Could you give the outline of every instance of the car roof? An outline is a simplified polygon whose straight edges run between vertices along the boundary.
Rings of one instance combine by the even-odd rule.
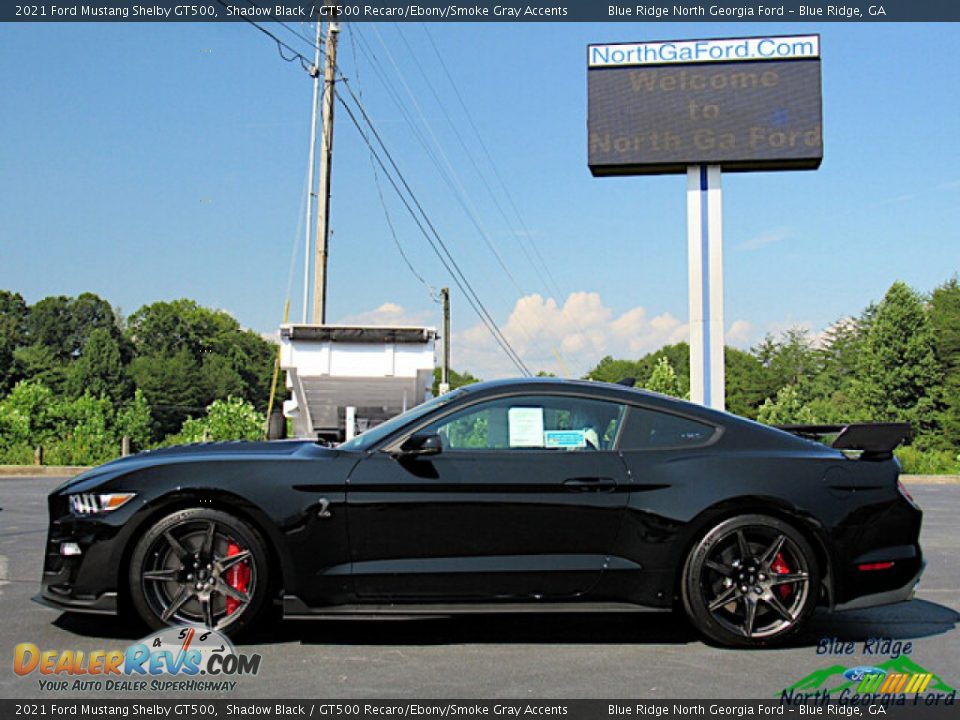
[[[731,415],[686,401],[646,390],[608,382],[550,377],[531,377],[529,378],[508,378],[482,382],[462,387],[467,393],[479,395],[490,395],[506,392],[544,391],[549,392],[575,392],[592,395],[597,397],[635,404],[641,404],[710,419],[713,423],[729,421]]]

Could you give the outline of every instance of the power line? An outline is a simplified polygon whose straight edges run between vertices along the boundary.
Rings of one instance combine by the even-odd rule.
[[[256,22],[250,19],[244,15],[240,15],[240,18],[274,41],[277,47],[278,53],[283,60],[287,62],[292,62],[299,60],[302,67],[305,71],[312,75],[316,70],[312,69],[312,63],[306,57],[265,28]],[[223,0],[216,0],[216,2],[225,8],[231,7]],[[255,7],[262,7],[250,0],[247,1]],[[284,50],[288,51],[292,56],[288,57],[284,54]],[[298,34],[298,37],[304,38]]]
[[[431,299],[435,302],[440,303],[436,288],[426,281],[422,275],[414,266],[404,250],[398,236],[389,211],[383,192],[379,174],[373,154],[370,152],[369,157],[378,197],[392,239],[400,255],[407,267],[414,276],[426,289]],[[359,65],[356,51],[357,47],[352,25],[347,23],[347,27],[358,85],[360,80]],[[362,101],[362,88],[358,88],[358,94]]]
[[[422,223],[366,134],[350,107],[339,93],[334,93],[335,99],[339,100],[362,138],[420,230],[471,306],[499,345],[522,374],[530,376],[530,372],[482,303],[419,202],[372,122],[362,103],[353,91],[339,67],[337,71],[361,115],[389,161],[400,182],[423,219]],[[315,71],[304,56],[272,33],[249,18],[243,17],[245,21],[274,41],[282,58],[289,63],[299,59],[304,70],[311,74]],[[284,48],[294,56],[289,58],[282,53]],[[224,0],[216,0],[220,4],[226,7]],[[423,223],[431,230],[429,234]]]
[[[473,204],[466,189],[457,172],[443,148],[432,126],[406,80],[393,55],[380,34],[374,27],[378,39],[395,72],[433,142],[443,161],[443,166],[417,130],[416,124],[412,121],[403,104],[391,90],[391,95],[400,108],[408,124],[413,130],[448,188],[498,263],[503,273],[521,297],[527,295],[505,261],[502,254],[487,232],[478,218]],[[445,108],[406,39],[398,32],[400,36],[437,102],[446,116]],[[518,327],[532,345],[536,343],[522,319],[518,323]],[[391,84],[381,77],[386,88],[391,89]],[[460,135],[447,114],[447,119],[453,127],[455,133]],[[374,54],[374,63],[379,63]]]
[[[460,92],[459,87],[453,78],[443,55],[439,50],[426,23],[420,23],[470,127],[510,207],[520,226],[519,232],[513,226],[482,174],[478,171],[497,209],[519,241],[521,249],[540,279],[548,293],[554,294],[558,301],[562,301],[564,294],[535,242],[529,229],[507,184],[504,180]],[[579,333],[586,338],[588,334],[576,314],[570,316]],[[539,263],[535,262],[526,248],[528,244]],[[579,351],[579,356],[585,358],[585,347]],[[471,157],[468,150],[467,155]]]
[[[534,242],[517,206],[490,153],[454,80],[445,61],[425,23],[421,23],[431,46],[434,51],[463,112],[500,186],[513,210],[530,245],[539,260],[544,271],[549,278],[549,282],[543,276],[528,255],[528,259],[537,271],[546,287],[555,291],[558,296],[562,294],[546,263]],[[506,215],[500,207],[498,202],[494,199],[495,203],[506,221]],[[524,237],[518,234],[522,246]]]
[[[410,204],[372,143],[350,107],[340,94],[336,96],[393,187],[424,236],[471,306],[486,326],[495,340],[521,372],[528,376],[532,375],[481,302],[431,221],[403,175],[362,105],[359,101],[346,79],[341,75],[342,83],[347,89],[365,123],[383,151],[398,179],[419,213],[419,217]]]

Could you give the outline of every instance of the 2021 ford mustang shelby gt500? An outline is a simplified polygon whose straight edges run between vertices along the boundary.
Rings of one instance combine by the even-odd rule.
[[[81,474],[57,488],[49,497],[50,524],[40,601],[63,610],[114,613],[129,608],[154,628],[177,623],[201,624],[235,634],[277,604],[286,617],[662,609],[682,607],[698,630],[718,643],[754,647],[782,641],[801,627],[818,604],[841,609],[901,601],[910,598],[924,566],[918,540],[922,513],[899,483],[899,466],[891,453],[908,428],[899,424],[793,428],[793,434],[681,401],[613,384],[545,379],[489,382],[444,394],[333,449],[310,441],[208,444],[167,448],[121,459]],[[839,432],[832,447],[800,435]]]

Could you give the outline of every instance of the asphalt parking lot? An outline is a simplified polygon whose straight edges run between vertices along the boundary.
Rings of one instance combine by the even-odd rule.
[[[284,622],[243,644],[242,650],[263,655],[260,675],[241,680],[229,697],[259,698],[298,697],[323,698],[769,698],[815,671],[833,665],[876,665],[887,657],[863,655],[864,641],[877,637],[912,641],[910,659],[954,687],[960,686],[960,632],[960,563],[956,562],[960,539],[960,485],[910,485],[910,491],[925,510],[922,543],[929,563],[917,600],[896,606],[834,614],[820,613],[808,632],[789,648],[761,651],[731,651],[704,645],[679,614],[492,616],[406,621],[346,621]],[[123,648],[146,633],[112,618],[65,615],[30,602],[38,590],[46,528],[46,493],[60,481],[54,478],[0,479],[0,698],[57,697],[41,691],[36,675],[20,678],[11,670],[15,644],[29,641],[44,649],[93,651]],[[817,655],[817,644],[824,637],[856,642],[855,654],[846,658]]]

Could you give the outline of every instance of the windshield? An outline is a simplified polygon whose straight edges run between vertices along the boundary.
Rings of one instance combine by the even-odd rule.
[[[434,410],[447,404],[465,392],[465,390],[461,388],[442,395],[416,406],[401,414],[369,430],[338,446],[338,450],[351,451],[365,451],[394,432],[405,425],[427,415]]]

